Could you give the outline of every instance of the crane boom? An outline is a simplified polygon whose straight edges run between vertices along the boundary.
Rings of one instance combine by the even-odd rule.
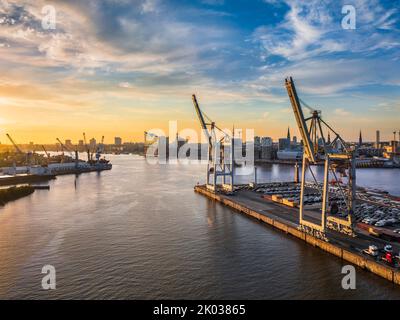
[[[7,137],[13,145],[17,152],[23,154],[22,150],[21,150],[15,142],[7,132],[6,135]]]
[[[156,137],[154,138],[159,138],[157,135],[151,132],[144,131],[144,134],[147,136]]]
[[[50,159],[50,154],[49,154],[43,144],[42,146],[41,146],[47,157]]]
[[[210,144],[211,144],[212,139],[207,127],[207,124],[204,119],[203,113],[202,113],[197,101],[195,94],[193,94],[192,97],[195,109],[200,122],[202,128]]]
[[[60,145],[63,151],[64,150],[71,152],[70,151],[64,144],[63,144],[59,138],[56,138],[56,139]]]
[[[301,134],[303,140],[304,148],[307,158],[312,162],[316,162],[316,156],[314,150],[313,142],[311,140],[310,134],[308,130],[305,118],[301,107],[300,102],[292,77],[290,77],[285,79],[285,84],[290,100],[293,109],[297,124]],[[318,111],[313,111],[316,112]]]

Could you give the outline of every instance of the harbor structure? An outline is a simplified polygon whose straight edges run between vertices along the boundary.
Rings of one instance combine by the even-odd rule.
[[[395,255],[400,251],[400,234],[391,229],[381,228],[387,222],[379,221],[380,225],[370,226],[370,220],[365,216],[366,212],[375,211],[384,203],[387,207],[386,211],[392,215],[397,215],[400,223],[400,199],[382,193],[356,187],[356,158],[357,150],[343,139],[321,116],[321,112],[310,107],[298,97],[293,78],[286,78],[285,84],[299,130],[302,138],[303,150],[301,180],[298,176],[299,167],[295,166],[294,180],[290,182],[262,182],[257,180],[247,185],[233,185],[233,189],[227,192],[221,184],[216,184],[212,190],[205,185],[198,185],[194,188],[196,192],[221,203],[251,217],[264,222],[279,230],[296,237],[335,256],[376,274],[396,284],[400,284],[400,256]],[[324,176],[322,181],[317,181],[312,167],[317,164],[324,166]],[[378,246],[385,246],[384,252],[375,255],[375,251],[368,250],[372,241]],[[324,140],[327,131],[334,135],[332,141]],[[310,110],[311,116],[304,117],[303,106]],[[306,172],[315,179],[307,180]],[[261,139],[255,139],[258,144]]]

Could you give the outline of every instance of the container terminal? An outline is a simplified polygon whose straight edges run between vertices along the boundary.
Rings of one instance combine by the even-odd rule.
[[[396,284],[400,284],[400,198],[390,195],[387,191],[357,187],[356,182],[356,159],[358,152],[357,147],[351,146],[322,118],[320,110],[315,110],[298,97],[293,78],[285,78],[285,84],[304,148],[301,165],[294,164],[293,180],[288,182],[257,182],[257,168],[254,171],[254,183],[235,185],[235,137],[223,132],[200,108],[196,96],[192,96],[195,109],[202,130],[208,141],[208,160],[205,185],[194,186],[195,192],[228,206],[237,211],[263,222],[361,268],[380,276]],[[315,171],[317,164],[324,167],[324,179],[318,180]],[[327,131],[334,135],[334,140],[326,141]],[[305,116],[303,108],[309,109],[310,115]]]

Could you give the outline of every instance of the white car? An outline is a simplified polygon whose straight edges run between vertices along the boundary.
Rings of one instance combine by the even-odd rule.
[[[374,224],[376,225],[374,226],[381,227],[382,227],[386,225],[386,221],[384,220],[380,220]]]
[[[384,250],[385,252],[389,252],[389,253],[393,252],[393,249],[391,245],[385,245]]]
[[[378,255],[378,247],[374,245],[371,245],[367,248],[369,249],[365,249],[364,248],[363,253],[370,255],[374,257],[377,257]]]
[[[361,222],[366,223],[370,222],[370,218],[365,218],[361,220],[363,221]]]

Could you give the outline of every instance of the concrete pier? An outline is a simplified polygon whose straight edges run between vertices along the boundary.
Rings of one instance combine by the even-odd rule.
[[[271,201],[263,199],[258,195],[253,195],[248,191],[240,191],[234,196],[230,196],[219,193],[214,193],[207,190],[205,186],[195,186],[194,190],[198,193],[232,208],[241,213],[258,220],[295,237],[309,244],[326,252],[330,253],[338,258],[371,272],[396,284],[400,285],[400,272],[399,270],[360,253],[361,250],[367,248],[371,242],[386,244],[382,240],[373,238],[366,235],[359,235],[355,239],[333,231],[328,233],[329,242],[321,240],[298,229],[298,209],[294,208],[290,208],[276,204]],[[395,245],[394,248],[398,252],[399,248]]]

